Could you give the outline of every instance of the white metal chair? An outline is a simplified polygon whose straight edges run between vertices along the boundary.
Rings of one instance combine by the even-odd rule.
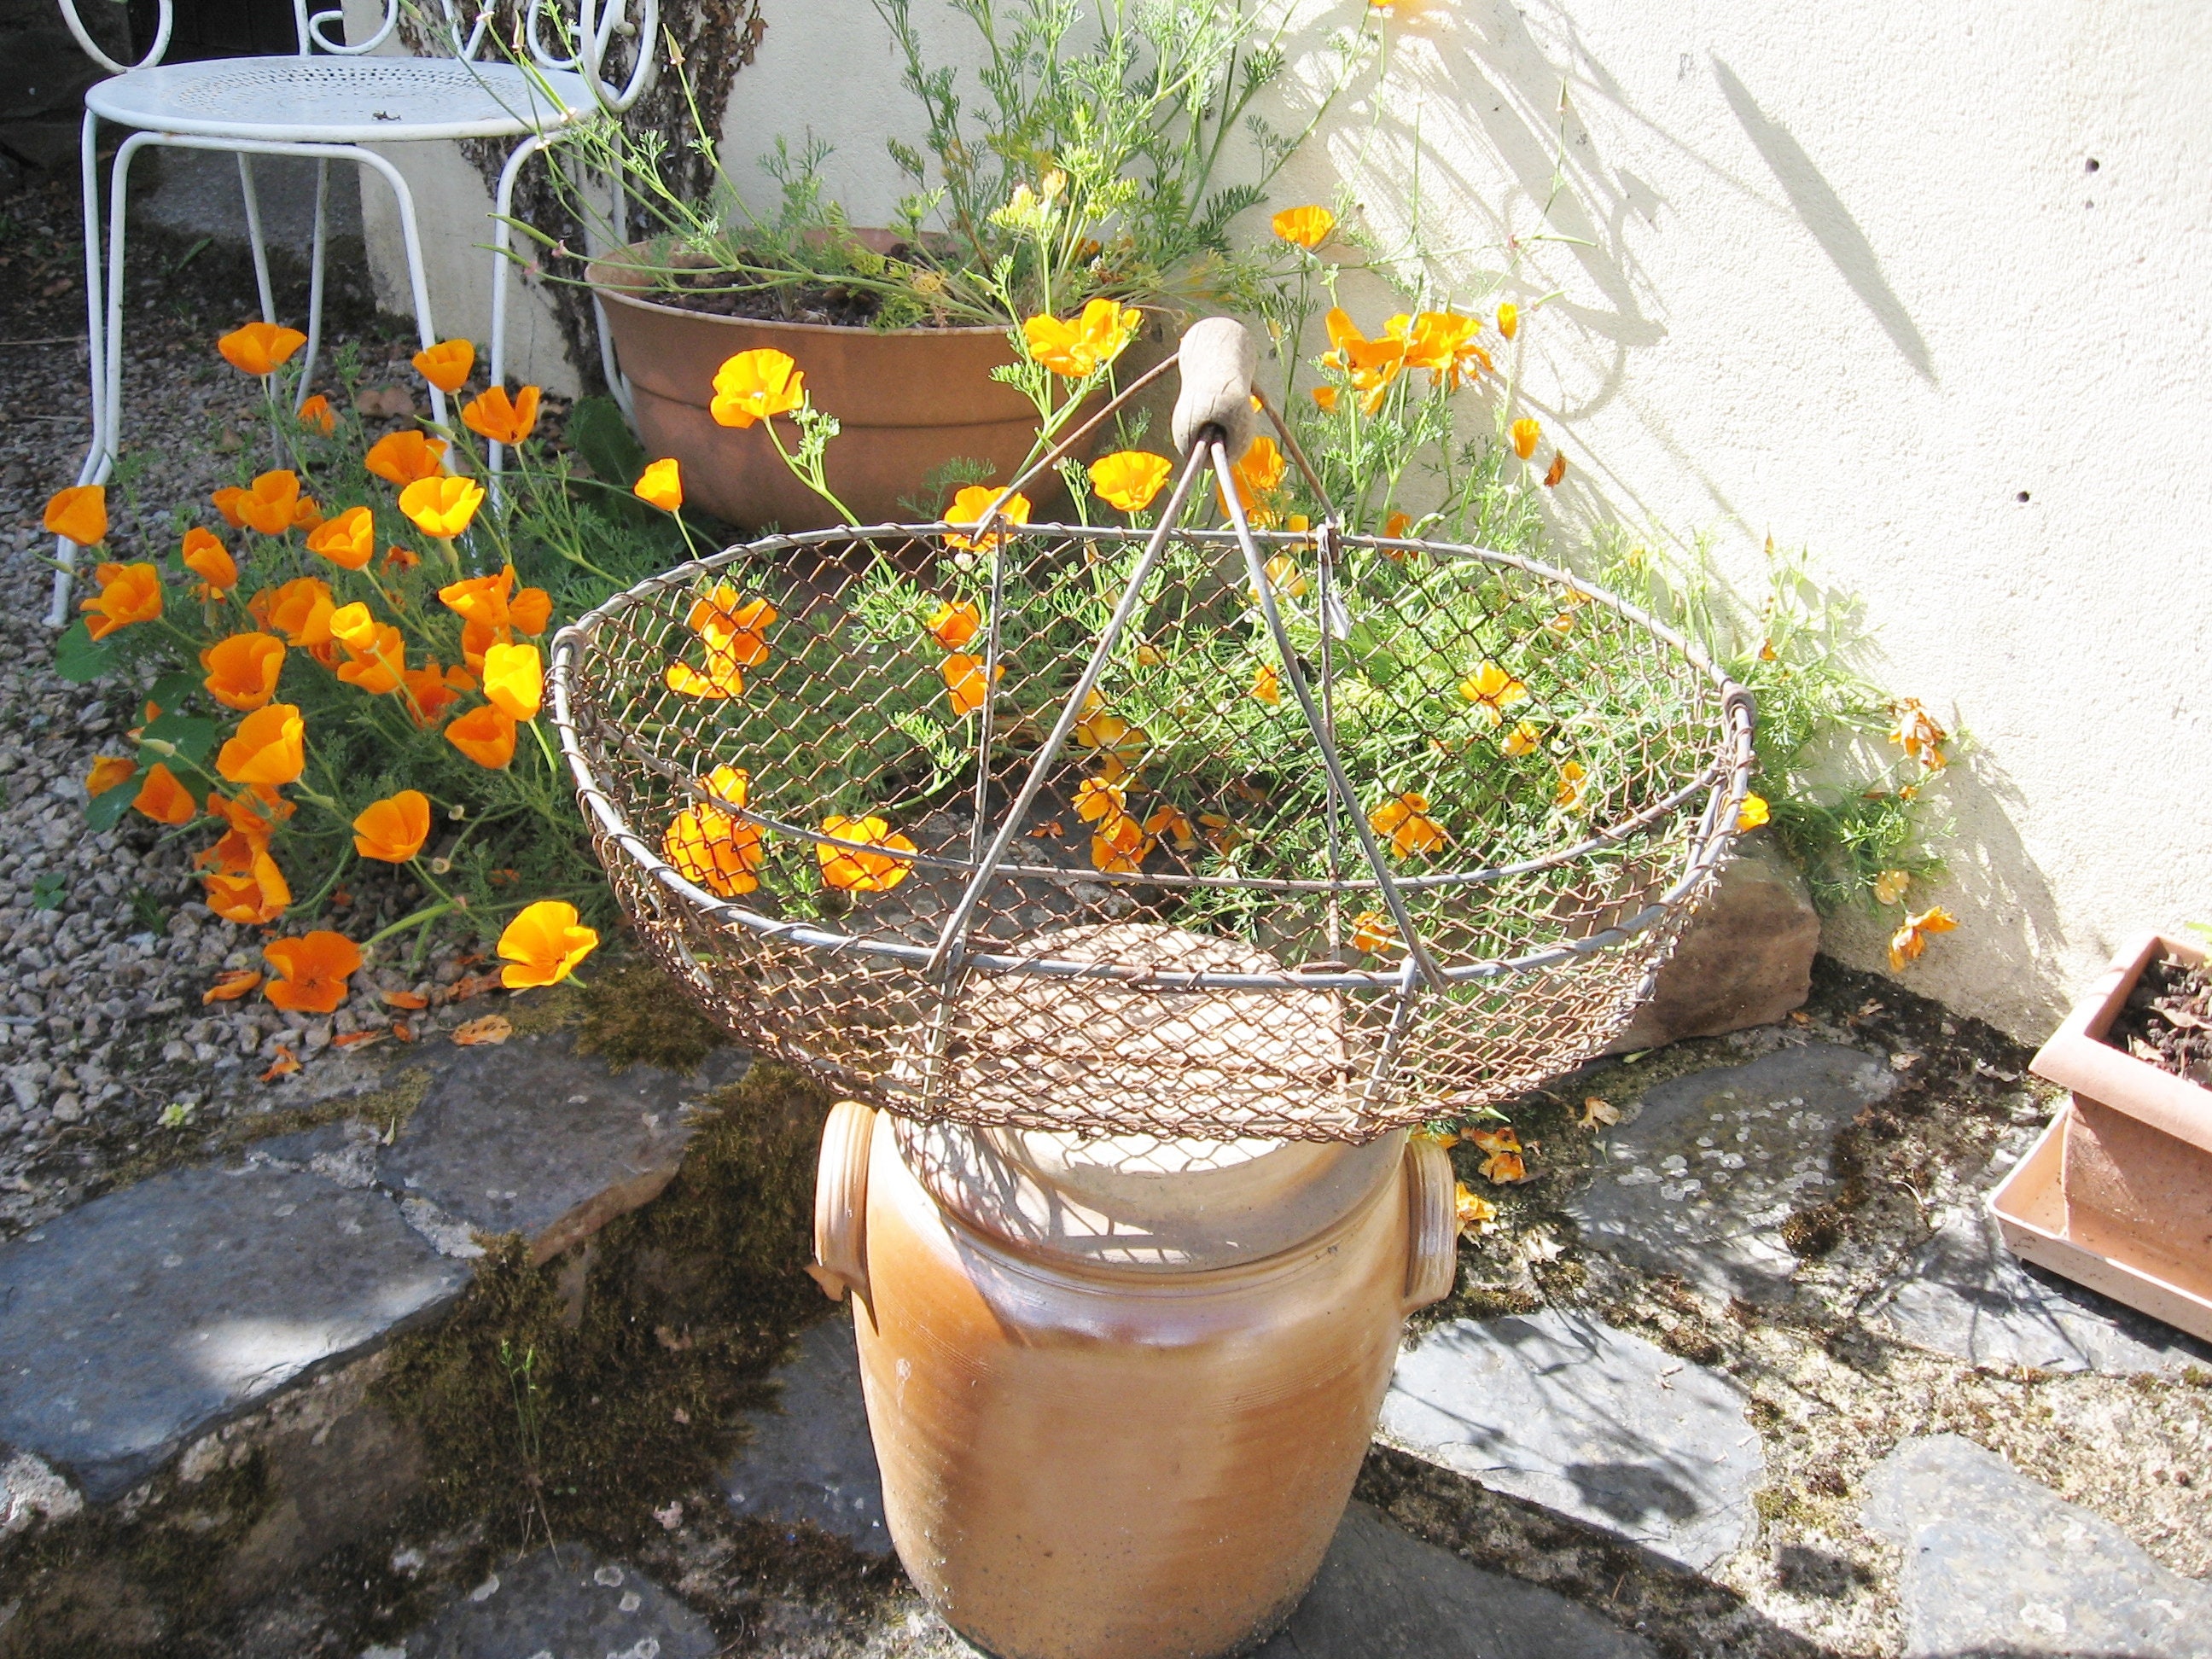
[[[381,0],[380,27],[365,41],[347,42],[343,9],[309,13],[308,0],[293,0],[300,49],[296,55],[225,58],[164,65],[173,24],[173,0],[160,0],[154,44],[135,65],[110,58],[83,27],[74,0],[59,0],[64,19],[83,50],[114,74],[87,91],[82,146],[93,438],[76,483],[106,483],[120,451],[123,295],[129,173],[134,156],[149,145],[236,153],[264,321],[277,321],[251,160],[261,155],[307,157],[318,162],[307,342],[295,402],[304,400],[321,337],[330,161],[350,160],[383,177],[396,198],[419,335],[426,346],[436,340],[415,205],[402,173],[365,145],[470,138],[518,138],[500,176],[493,210],[490,380],[500,385],[503,373],[513,193],[523,164],[586,122],[618,118],[652,83],[659,0],[576,0],[573,22],[560,0],[527,0],[521,33],[505,60],[479,61],[491,18],[488,5],[465,27],[455,0],[439,0],[444,57],[368,57],[392,36],[408,0]],[[101,121],[132,130],[113,157],[103,244],[96,147]],[[66,623],[77,544],[60,538],[49,625]],[[630,68],[613,82],[605,73],[618,38],[629,43]],[[599,319],[602,362],[619,390],[602,313]],[[431,388],[434,417],[447,419],[444,395]],[[614,180],[613,223],[623,222],[619,179]]]

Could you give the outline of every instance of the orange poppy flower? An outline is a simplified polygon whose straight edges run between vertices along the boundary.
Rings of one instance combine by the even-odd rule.
[[[450,685],[440,663],[434,659],[420,669],[403,671],[403,682],[409,694],[410,714],[417,725],[425,728],[436,723],[446,708],[459,700],[459,692]]]
[[[1407,368],[1425,368],[1431,374],[1431,384],[1452,391],[1493,366],[1489,353],[1475,342],[1481,327],[1480,319],[1449,313],[1425,312],[1409,319],[1402,316],[1391,319],[1387,331],[1402,336],[1406,341],[1405,361]]]
[[[634,485],[634,492],[638,497],[660,510],[674,514],[683,506],[684,496],[679,465],[674,458],[652,461]]]
[[[1333,348],[1320,360],[1323,366],[1346,374],[1354,388],[1364,393],[1362,408],[1370,415],[1379,405],[1391,384],[1405,367],[1406,338],[1389,331],[1373,340],[1364,336],[1344,310],[1333,307],[1323,319]]]
[[[305,400],[295,412],[295,417],[303,427],[313,428],[327,437],[335,431],[336,414],[327,398],[321,394],[317,394]]]
[[[525,442],[535,429],[542,392],[537,386],[524,386],[511,401],[503,386],[492,386],[464,406],[461,412],[464,423],[481,435],[495,442],[513,446]]]
[[[1144,819],[1143,829],[1146,836],[1157,837],[1172,835],[1180,851],[1194,851],[1197,844],[1196,833],[1188,816],[1171,804],[1162,803]]]
[[[1274,523],[1274,514],[1264,500],[1279,488],[1285,477],[1286,459],[1272,437],[1263,433],[1255,437],[1247,452],[1231,468],[1238,501],[1249,520],[1262,528]],[[1216,495],[1224,516],[1228,516],[1229,506],[1217,484]]]
[[[1520,721],[1498,740],[1501,751],[1510,757],[1519,757],[1534,751],[1540,745],[1541,735],[1540,729],[1532,722],[1525,720]]]
[[[88,796],[95,797],[127,782],[137,775],[137,763],[132,758],[97,755],[84,781]]]
[[[1273,665],[1263,665],[1259,670],[1249,694],[1255,700],[1268,705],[1279,704],[1280,694],[1279,677]]]
[[[93,641],[101,640],[126,626],[157,619],[163,614],[163,593],[158,573],[154,564],[143,562],[129,565],[101,563],[94,573],[101,586],[98,593],[80,602],[80,609],[87,614],[88,630]]]
[[[502,769],[510,763],[514,751],[517,727],[514,718],[495,705],[484,704],[457,718],[447,726],[445,734],[449,742],[466,757],[489,769]]]
[[[1765,799],[1755,793],[1748,793],[1741,805],[1735,827],[1739,832],[1746,832],[1770,823],[1770,809]]]
[[[764,860],[763,835],[759,827],[708,805],[698,804],[678,813],[664,833],[662,854],[686,879],[722,897],[733,897],[756,890],[759,884],[756,872]],[[738,769],[720,766],[708,780],[710,791],[741,809],[745,802],[744,773]],[[717,787],[716,780],[722,780],[727,787]]]
[[[889,891],[911,873],[911,861],[891,854],[918,851],[910,839],[892,831],[886,819],[872,815],[857,818],[834,815],[823,819],[823,835],[859,846],[835,846],[817,842],[816,848],[824,884],[838,890],[865,892]],[[884,848],[887,851],[870,851],[864,848]]]
[[[1545,488],[1555,488],[1565,479],[1568,468],[1568,462],[1563,452],[1555,450],[1552,461],[1542,480]]]
[[[1532,457],[1541,435],[1540,423],[1534,418],[1524,416],[1515,421],[1510,429],[1510,440],[1516,454],[1525,462]]]
[[[341,682],[350,684],[371,696],[385,696],[399,690],[404,683],[404,644],[398,627],[389,624],[379,625],[370,622],[365,639],[343,641],[349,659],[337,667],[337,674]]]
[[[526,586],[516,592],[508,604],[508,620],[515,629],[532,636],[542,635],[550,623],[552,601],[547,591],[535,586]]]
[[[203,683],[211,696],[227,707],[249,712],[266,705],[273,697],[287,653],[284,641],[263,632],[242,632],[217,641],[200,652],[200,662],[208,672]]]
[[[1274,215],[1270,223],[1274,234],[1283,240],[1311,252],[1328,240],[1338,222],[1332,210],[1315,204],[1285,210]]]
[[[199,815],[199,806],[195,798],[162,763],[153,764],[132,803],[134,809],[156,822],[173,826],[185,824]]]
[[[318,578],[301,576],[275,588],[259,589],[246,604],[249,614],[265,629],[282,634],[293,647],[313,647],[326,645],[331,640],[331,620],[336,608],[329,585]]]
[[[442,440],[428,437],[417,429],[409,428],[392,433],[378,441],[365,454],[364,465],[370,473],[401,487],[437,476],[442,471],[442,459],[449,446]]]
[[[927,629],[942,648],[949,652],[959,651],[981,631],[982,619],[980,608],[969,601],[940,602],[925,623]]]
[[[322,524],[308,536],[307,550],[346,569],[357,571],[365,568],[374,554],[375,534],[373,512],[368,506],[355,506]]]
[[[686,614],[686,626],[703,638],[711,652],[727,656],[738,667],[752,667],[767,659],[769,651],[765,632],[779,619],[777,611],[763,599],[743,599],[738,590],[726,583],[717,583],[708,594],[696,600]]]
[[[992,486],[965,486],[958,492],[944,520],[950,526],[978,526],[985,512],[1003,491]],[[997,515],[999,523],[1018,526],[1028,523],[1032,503],[1018,493],[1008,497]],[[995,532],[976,538],[948,532],[944,538],[948,549],[987,551],[996,545],[1000,538]]]
[[[373,802],[352,820],[356,853],[364,858],[398,865],[416,857],[426,842],[431,824],[428,799],[418,791],[405,789]]]
[[[1460,692],[1486,724],[1494,727],[1503,724],[1505,709],[1529,700],[1528,687],[1495,662],[1484,661],[1474,675],[1460,683]]]
[[[264,988],[264,994],[274,1006],[289,1012],[325,1013],[332,1012],[347,998],[349,975],[362,966],[362,956],[357,945],[340,933],[319,929],[300,938],[276,939],[264,947],[264,957],[277,971]]]
[[[1142,326],[1141,311],[1101,297],[1089,301],[1079,317],[1065,320],[1045,314],[1032,316],[1023,324],[1025,340],[1034,360],[1057,374],[1073,379],[1084,378],[1117,358]]]
[[[1569,811],[1578,811],[1583,809],[1591,783],[1587,769],[1578,762],[1571,759],[1561,763],[1554,791],[1555,804]]]
[[[417,568],[421,562],[421,556],[413,550],[397,544],[388,545],[382,562],[386,569],[407,570]]]
[[[982,659],[964,653],[951,653],[940,665],[940,672],[946,684],[948,698],[953,715],[958,719],[982,707],[986,700],[986,683]],[[1000,663],[990,680],[994,684],[1002,680],[1006,668]]]
[[[246,522],[239,506],[247,492],[239,486],[227,486],[216,489],[210,499],[231,529],[244,529]]]
[[[1137,873],[1153,844],[1135,819],[1125,812],[1116,811],[1099,820],[1090,841],[1093,867],[1104,873]]]
[[[1325,413],[1334,414],[1337,409],[1340,394],[1339,388],[1333,385],[1323,384],[1312,388],[1310,395],[1316,406]]]
[[[1378,834],[1389,836],[1393,853],[1400,859],[1442,850],[1449,838],[1429,814],[1431,803],[1419,793],[1407,792],[1382,804],[1369,815],[1370,826]]]
[[[290,818],[297,810],[294,804],[281,799],[270,786],[258,785],[234,799],[210,792],[204,809],[212,816],[222,817],[235,832],[265,842],[276,823]]]
[[[467,579],[441,587],[438,597],[442,604],[465,620],[480,623],[490,629],[504,629],[509,623],[508,600],[516,574],[510,564],[495,574]]]
[[[210,873],[202,877],[205,888],[204,902],[216,915],[243,925],[264,925],[276,920],[291,903],[291,893],[280,869],[265,850],[253,852],[247,872],[235,875]]]
[[[1509,340],[1514,339],[1517,332],[1517,307],[1509,302],[1499,306],[1497,314],[1497,325],[1501,336]]]
[[[216,344],[222,357],[242,373],[257,378],[265,376],[284,363],[306,343],[307,336],[299,331],[261,321],[252,321],[220,337]]]
[[[1144,510],[1159,492],[1172,472],[1172,464],[1164,458],[1145,451],[1120,451],[1093,462],[1087,470],[1094,492],[1115,509],[1133,514]]]
[[[258,475],[232,502],[243,525],[265,535],[282,535],[292,528],[300,498],[300,482],[295,473],[281,469]]]
[[[1085,822],[1100,823],[1126,811],[1126,794],[1116,784],[1102,779],[1085,779],[1076,793],[1073,804],[1079,817]]]
[[[1906,698],[1893,705],[1892,711],[1896,719],[1889,738],[1903,749],[1907,756],[1933,770],[1940,770],[1948,763],[1941,746],[1948,740],[1948,734],[1937,724],[1917,699]]]
[[[376,642],[377,624],[366,603],[352,602],[334,611],[330,619],[330,633],[339,643],[352,651],[368,651]]]
[[[203,1006],[238,1000],[260,986],[264,976],[258,970],[242,969],[219,974],[215,981],[203,994]]]
[[[726,653],[708,651],[704,672],[681,662],[672,664],[665,671],[664,684],[680,695],[700,699],[726,700],[742,696],[744,685],[744,673]]]
[[[239,574],[235,562],[222,541],[208,530],[196,526],[185,532],[181,546],[181,559],[185,567],[203,578],[202,599],[220,599],[238,584]]]
[[[290,704],[271,703],[246,715],[234,736],[228,739],[218,754],[216,770],[230,782],[280,787],[297,780],[304,769],[304,724],[298,708]]]
[[[90,546],[104,541],[110,529],[103,485],[91,484],[64,488],[49,498],[42,521],[46,531],[82,545]]]
[[[398,501],[403,514],[425,534],[441,539],[453,539],[466,531],[484,496],[484,488],[465,477],[445,476],[419,479],[403,489]]]
[[[426,381],[445,393],[455,393],[465,384],[473,368],[475,351],[473,343],[464,337],[438,342],[414,354],[411,364]]]
[[[321,527],[325,521],[316,501],[311,496],[302,495],[296,499],[292,511],[289,527],[311,532]]]
[[[1383,536],[1387,538],[1402,538],[1412,526],[1413,521],[1411,515],[1402,512],[1390,514],[1383,527]]]
[[[542,664],[537,647],[527,644],[493,644],[486,653],[482,686],[487,698],[518,722],[535,719],[543,703],[544,684]]]
[[[581,924],[575,906],[561,901],[538,901],[519,913],[502,933],[497,945],[498,955],[507,962],[501,970],[501,983],[511,990],[551,985],[568,976],[576,964],[598,946],[598,932]]]
[[[770,349],[758,349],[737,354],[724,361],[714,377],[710,413],[716,423],[744,429],[760,421],[798,409],[805,398],[804,376],[788,354]]]
[[[1351,939],[1353,948],[1367,954],[1387,954],[1397,949],[1400,943],[1395,923],[1389,917],[1379,912],[1364,911],[1355,918]]]
[[[1958,920],[1938,905],[1917,915],[1910,915],[1893,935],[1889,944],[1889,961],[1893,971],[1902,971],[1907,963],[1922,957],[1930,936],[1955,930]]]

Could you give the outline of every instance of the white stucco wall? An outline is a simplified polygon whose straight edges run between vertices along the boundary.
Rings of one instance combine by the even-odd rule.
[[[1470,299],[1496,283],[1528,316],[1513,363],[1521,398],[1564,443],[1574,469],[1554,503],[1568,537],[1607,517],[1679,542],[1709,533],[1725,571],[1755,584],[1763,540],[1808,544],[1832,584],[1863,596],[1884,653],[1869,671],[1976,743],[1949,780],[1952,877],[1936,897],[1962,921],[1907,975],[1912,987],[2033,1039],[2125,933],[2212,915],[2212,361],[2211,9],[2195,0],[1962,0],[1950,6],[1863,0],[1814,8],[1717,0],[1656,8],[1631,0],[1404,0],[1386,18],[1387,66],[1345,100],[1275,191],[1276,206],[1351,191],[1379,228],[1404,222],[1418,131],[1426,220]],[[897,189],[881,139],[918,126],[868,0],[773,0],[758,62],[736,79],[725,144],[744,188],[758,187],[741,161],[807,124],[840,146],[827,174],[858,219],[878,218]],[[1294,35],[1311,73],[1325,34],[1359,15],[1348,0],[1300,0]],[[1880,965],[1881,928],[1846,918],[1831,924],[1830,948],[1860,965]]]

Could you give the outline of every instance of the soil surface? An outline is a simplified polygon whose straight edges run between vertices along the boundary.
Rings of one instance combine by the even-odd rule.
[[[2161,958],[2148,964],[2112,1026],[2106,1041],[2137,1058],[2197,1083],[2212,1085],[2212,961],[2191,967],[2172,958]]]

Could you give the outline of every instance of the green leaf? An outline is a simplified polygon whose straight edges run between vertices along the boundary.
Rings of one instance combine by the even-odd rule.
[[[651,458],[630,430],[619,409],[611,398],[589,397],[578,400],[570,412],[566,429],[567,439],[599,481],[622,489],[630,487],[641,475]]]
[[[187,672],[179,672],[163,676],[155,683],[147,694],[147,699],[164,711],[173,711],[179,708],[191,696],[204,688],[201,678]]]
[[[56,641],[54,662],[55,671],[62,678],[75,683],[88,683],[104,677],[118,665],[119,647],[112,642],[94,642],[90,636],[86,618],[79,617]]]
[[[143,765],[172,758],[167,751],[153,746],[157,744],[171,745],[177,755],[194,764],[204,763],[213,746],[217,729],[214,720],[166,713],[143,728],[141,734],[141,759]]]
[[[31,901],[33,908],[44,911],[57,909],[67,896],[66,879],[60,872],[48,872],[39,876],[32,884]]]
[[[129,780],[91,798],[86,808],[85,819],[88,830],[96,834],[115,828],[128,811],[138,791],[143,775],[143,771]]]

